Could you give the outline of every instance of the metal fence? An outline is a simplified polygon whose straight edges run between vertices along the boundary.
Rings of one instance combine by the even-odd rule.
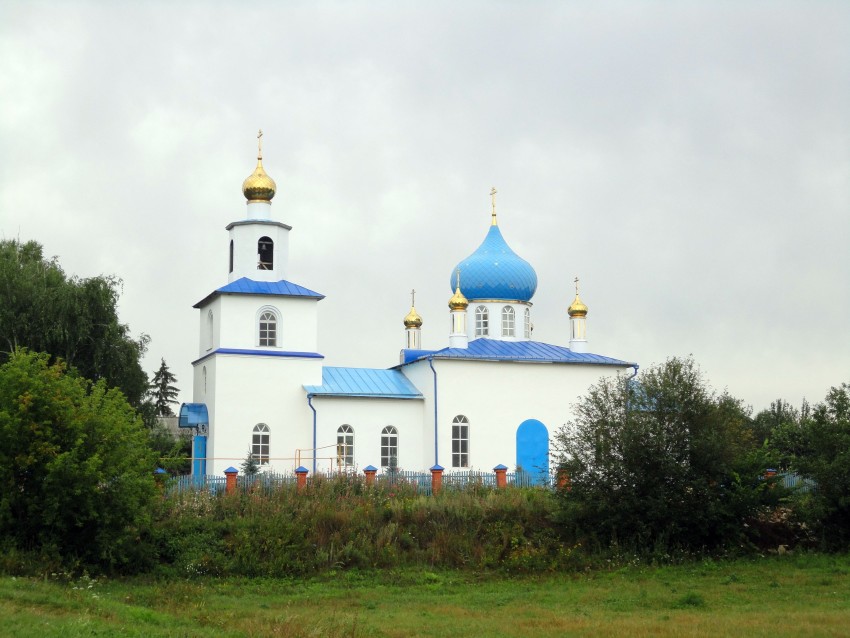
[[[179,493],[191,491],[207,491],[214,494],[225,493],[226,477],[211,475],[184,475],[171,478],[167,485],[169,493]],[[399,485],[413,486],[422,495],[432,495],[432,477],[430,473],[400,470],[388,470],[375,476],[375,484],[384,486]],[[442,487],[448,490],[463,490],[481,488],[497,488],[495,473],[473,471],[448,472],[442,475]],[[298,479],[294,473],[259,473],[252,476],[241,475],[237,477],[237,491],[271,491],[285,485],[295,485]],[[515,487],[529,487],[534,485],[534,478],[529,472],[506,472],[507,485]],[[309,478],[319,477],[326,480],[331,480],[346,476],[362,481],[366,479],[362,474],[333,472],[335,473],[319,473]]]

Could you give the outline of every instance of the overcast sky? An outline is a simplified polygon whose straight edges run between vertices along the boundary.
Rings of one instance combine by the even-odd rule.
[[[193,304],[227,281],[227,224],[246,215],[240,183],[254,169],[257,128],[264,129],[264,165],[279,187],[272,214],[291,226],[289,279],[328,296],[320,305],[320,349],[329,365],[389,367],[398,360],[411,288],[416,288],[425,348],[447,346],[449,281],[454,266],[481,244],[489,224],[489,189],[497,187],[500,227],[509,245],[536,268],[539,283],[532,312],[535,340],[566,346],[573,277],[581,277],[590,351],[648,365],[691,353],[715,388],[728,390],[758,411],[774,399],[820,401],[831,386],[850,380],[850,2],[197,2],[0,2],[0,238],[36,239],[72,275],[115,274],[123,280],[120,319],[152,339],[144,366],[152,372],[163,356],[177,375],[183,401],[191,400],[191,361],[198,356],[198,319]]]

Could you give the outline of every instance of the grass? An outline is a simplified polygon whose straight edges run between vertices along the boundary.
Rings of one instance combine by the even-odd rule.
[[[329,572],[307,580],[285,579],[208,578],[156,580],[152,578],[104,581],[0,577],[0,626],[4,635],[45,638],[52,636],[371,636],[673,636],[846,636],[850,625],[850,556],[799,555],[723,562],[708,561],[660,568],[635,566],[578,574],[566,573],[512,577],[501,574],[419,569]]]

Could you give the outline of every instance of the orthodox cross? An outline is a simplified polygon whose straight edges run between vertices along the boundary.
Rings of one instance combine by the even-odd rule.
[[[456,286],[459,291],[460,288],[460,268],[457,268],[456,281]]]
[[[259,129],[257,137],[258,141],[258,159],[262,159],[262,138],[263,134],[262,129]]]
[[[490,196],[491,196],[492,218],[494,226],[496,222],[496,195],[497,191],[495,187],[491,187]]]
[[[413,308],[415,305],[415,289],[412,289],[411,292],[411,307]]]
[[[574,280],[576,291],[576,296],[580,295],[579,294],[579,278],[576,276]]]

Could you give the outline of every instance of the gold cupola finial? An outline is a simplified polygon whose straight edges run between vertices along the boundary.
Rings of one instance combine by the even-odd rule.
[[[588,313],[588,307],[581,301],[579,294],[579,279],[577,276],[574,280],[576,291],[576,295],[574,300],[567,310],[570,317],[585,317]]]
[[[255,171],[243,181],[242,190],[244,195],[249,203],[260,202],[270,203],[276,192],[276,185],[274,181],[264,170],[262,162],[262,139],[263,133],[260,128],[257,136],[258,140],[258,146],[257,165]]]
[[[458,267],[456,278],[456,288],[455,292],[448,302],[450,310],[465,310],[468,306],[468,301],[461,291],[460,286],[460,270]]]
[[[415,288],[411,292],[411,308],[409,313],[404,317],[404,324],[406,328],[420,328],[423,322],[421,317],[415,309]]]
[[[496,197],[497,191],[495,187],[491,187],[490,195],[491,197],[491,214],[492,218],[491,225],[496,226],[497,224],[496,207]]]

